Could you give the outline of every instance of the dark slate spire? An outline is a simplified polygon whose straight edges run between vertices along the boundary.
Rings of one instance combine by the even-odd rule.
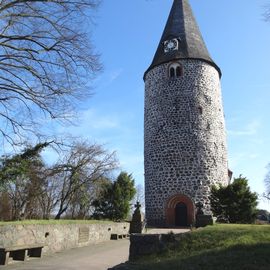
[[[199,59],[207,62],[215,67],[221,76],[221,72],[218,66],[214,62],[211,58],[204,42],[198,26],[195,19],[191,8],[188,0],[174,0],[174,1],[166,26],[161,39],[157,50],[152,63],[146,72],[146,73],[151,69],[156,66],[173,60],[180,59]],[[176,38],[179,40],[179,45],[178,49],[167,53],[164,52],[164,41]]]

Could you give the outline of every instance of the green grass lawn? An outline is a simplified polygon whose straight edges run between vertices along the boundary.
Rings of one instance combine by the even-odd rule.
[[[270,270],[270,225],[216,225],[194,231],[185,235],[178,244],[159,256],[144,257],[134,265],[129,266],[129,269],[136,270],[166,270],[228,270]]]
[[[66,219],[60,220],[55,220],[51,219],[53,220],[26,220],[22,221],[4,222],[0,222],[0,226],[9,225],[53,225],[57,224],[61,225],[72,224],[104,224],[113,223],[112,221],[98,220],[64,220]]]

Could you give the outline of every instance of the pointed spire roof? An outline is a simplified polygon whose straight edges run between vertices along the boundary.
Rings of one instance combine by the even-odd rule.
[[[145,74],[154,67],[163,63],[169,62],[178,59],[199,59],[207,62],[215,67],[221,76],[221,72],[219,68],[211,58],[203,39],[201,33],[197,24],[188,0],[174,0],[172,8],[165,28],[158,47],[152,63],[148,69]],[[164,51],[164,41],[172,39],[176,39],[175,38],[179,40],[179,45],[178,50],[171,51],[166,53]]]

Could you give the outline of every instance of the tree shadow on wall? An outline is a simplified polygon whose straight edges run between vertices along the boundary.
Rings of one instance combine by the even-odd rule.
[[[177,257],[169,259],[165,255],[156,258],[156,262],[149,261],[139,262],[128,262],[109,269],[114,270],[183,270],[252,270],[270,270],[270,244],[257,244],[255,245],[237,245],[233,247],[218,249],[211,251],[206,251],[189,257],[181,258]]]

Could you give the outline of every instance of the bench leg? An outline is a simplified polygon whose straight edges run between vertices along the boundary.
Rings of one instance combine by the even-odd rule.
[[[19,250],[15,251],[12,251],[12,256],[13,260],[24,261],[25,261],[26,257],[26,250]]]
[[[7,265],[8,263],[10,252],[0,251],[0,265]]]
[[[41,257],[42,252],[42,248],[41,247],[39,248],[33,248],[28,250],[28,256],[31,257]]]

